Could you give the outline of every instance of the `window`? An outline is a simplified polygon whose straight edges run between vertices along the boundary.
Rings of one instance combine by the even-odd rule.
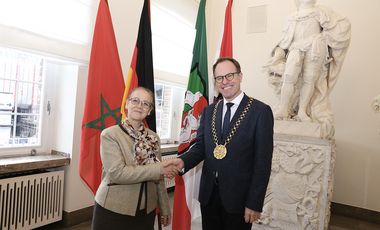
[[[8,36],[0,36],[0,155],[23,155],[35,149],[39,152],[47,153],[53,149],[68,153],[72,152],[72,143],[78,139],[73,138],[77,112],[76,107],[84,96],[77,96],[77,86],[78,80],[87,75],[87,66],[89,47],[94,20],[97,10],[98,2],[90,0],[14,0],[10,1],[1,1],[0,14],[0,31]]]
[[[192,55],[192,50],[195,37],[195,29],[193,25],[181,17],[169,10],[153,2],[151,11],[152,15],[152,36],[153,56],[154,68],[164,71],[187,77],[190,71]]]
[[[161,139],[166,139],[170,138],[171,118],[170,113],[171,115],[172,93],[172,88],[168,86],[166,86],[162,84],[155,84],[155,100],[156,106],[155,104],[156,114],[156,120],[157,132]]]
[[[194,2],[170,2],[170,4],[160,1],[152,1],[151,8],[152,38],[155,85],[155,98],[156,128],[162,143],[174,143],[178,141],[181,127],[181,120],[184,103],[184,96],[187,85],[187,81],[190,71],[193,45],[195,37],[194,21],[197,10],[197,4]],[[191,13],[186,16],[189,11]]]
[[[166,83],[155,83],[155,104],[156,122],[157,132],[160,137],[162,143],[171,143],[178,140],[182,113],[184,102],[184,98],[185,88],[173,85],[174,84]]]
[[[10,49],[0,48],[0,147],[7,147],[28,146],[39,145],[41,134],[40,132],[41,122],[43,78],[44,60],[38,56],[15,51]]]

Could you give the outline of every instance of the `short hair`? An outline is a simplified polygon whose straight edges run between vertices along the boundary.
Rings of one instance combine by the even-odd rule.
[[[139,86],[135,88],[130,92],[130,93],[128,97],[128,100],[133,93],[134,92],[138,90],[143,90],[149,94],[152,100],[151,99],[152,108],[154,108],[154,103],[155,105],[154,99],[155,101],[154,97],[154,93],[148,88],[140,86]]]
[[[234,64],[235,67],[237,72],[239,73],[241,72],[241,68],[239,62],[235,59],[231,57],[221,57],[220,59],[219,57],[213,66],[213,75],[215,75],[215,70],[218,64],[222,63],[223,62],[228,61]]]

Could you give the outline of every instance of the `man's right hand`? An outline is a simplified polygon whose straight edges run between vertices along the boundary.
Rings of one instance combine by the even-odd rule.
[[[173,159],[171,159],[162,161],[161,164],[161,172],[164,177],[171,179],[177,175],[178,175],[181,170],[183,169],[184,165],[183,161],[181,159],[177,158]]]
[[[178,158],[173,158],[175,159],[171,159],[169,160],[173,163],[172,164],[176,166],[179,170],[180,172],[184,167],[184,163],[182,159]]]

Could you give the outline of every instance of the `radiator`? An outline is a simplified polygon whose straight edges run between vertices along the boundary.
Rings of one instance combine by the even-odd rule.
[[[4,179],[0,179],[0,229],[4,230],[13,229],[30,229],[35,228],[58,221],[62,219],[63,192],[64,180],[64,170],[60,171],[54,171],[22,176],[13,177]]]

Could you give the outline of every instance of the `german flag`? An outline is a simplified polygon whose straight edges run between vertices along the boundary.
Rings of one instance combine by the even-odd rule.
[[[137,40],[133,55],[125,85],[125,88],[121,107],[122,119],[123,121],[125,119],[127,111],[125,110],[125,106],[129,95],[133,89],[139,86],[142,86],[147,88],[154,92],[154,80],[153,69],[152,46],[152,35],[151,31],[150,10],[150,0],[145,0],[144,3],[141,15]],[[146,120],[148,126],[151,130],[156,131],[155,113],[153,112]]]

